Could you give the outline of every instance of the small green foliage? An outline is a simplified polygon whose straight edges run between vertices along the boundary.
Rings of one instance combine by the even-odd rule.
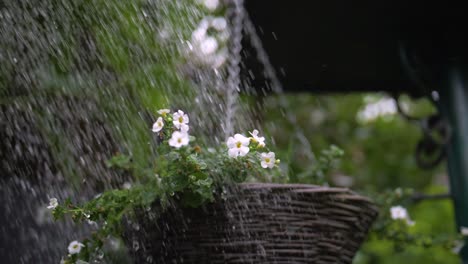
[[[131,161],[131,157],[122,154],[118,154],[114,156],[111,159],[106,162],[106,165],[111,168],[120,168],[128,170],[129,169],[132,167]]]
[[[156,148],[158,154],[155,158],[151,168],[140,168],[129,155],[117,154],[106,163],[110,168],[123,169],[133,174],[138,174],[139,181],[129,188],[109,190],[97,196],[84,204],[75,204],[69,199],[54,208],[53,213],[55,219],[61,219],[68,215],[74,222],[83,222],[96,223],[99,227],[90,238],[83,240],[84,247],[74,254],[69,254],[66,263],[76,263],[80,260],[90,261],[101,251],[105,241],[110,237],[119,237],[123,232],[122,217],[131,217],[137,209],[153,207],[156,203],[158,208],[166,208],[171,200],[184,207],[197,207],[207,202],[214,201],[215,197],[222,195],[221,191],[227,185],[244,181],[249,177],[254,178],[263,176],[268,170],[276,168],[279,160],[273,159],[275,154],[268,149],[263,142],[265,138],[257,136],[258,130],[251,139],[239,134],[229,138],[228,143],[217,148],[204,148],[196,144],[196,138],[188,135],[188,116],[180,110],[172,114],[159,111],[160,115],[153,127],[153,131],[159,139],[159,143]],[[327,154],[327,163],[340,151],[332,148]]]
[[[412,198],[415,194],[414,189],[406,189],[399,188],[378,194],[373,194],[374,200],[380,208],[380,214],[372,229],[371,239],[378,239],[392,242],[395,252],[401,252],[410,247],[414,246],[426,248],[433,247],[441,247],[449,250],[454,249],[458,241],[462,241],[461,235],[429,232],[421,229],[420,224],[411,221],[408,214],[407,218],[397,219],[392,215],[391,210],[397,205],[402,205],[409,206],[413,203]]]
[[[310,167],[302,172],[294,175],[295,181],[304,182],[308,182],[316,184],[324,184],[328,182],[326,177],[328,174],[336,165],[341,159],[344,154],[344,151],[335,145],[332,145],[328,148],[322,150],[314,163],[310,165]]]

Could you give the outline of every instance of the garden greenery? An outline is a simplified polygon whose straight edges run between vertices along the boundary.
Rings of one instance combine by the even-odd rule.
[[[327,184],[326,175],[343,155],[343,151],[336,146],[327,147],[310,167],[303,167],[301,173],[291,172],[288,179],[277,169],[279,161],[256,130],[251,131],[248,136],[240,134],[233,135],[222,145],[213,147],[201,146],[191,134],[189,116],[180,110],[173,112],[167,109],[160,109],[152,129],[159,142],[155,148],[157,153],[150,168],[142,167],[149,151],[143,151],[144,147],[138,144],[133,149],[134,156],[119,154],[111,158],[107,163],[109,167],[128,172],[138,179],[132,186],[126,185],[125,188],[106,191],[85,203],[77,204],[69,198],[61,202],[52,197],[48,208],[52,210],[55,219],[62,219],[69,216],[76,222],[86,222],[99,226],[88,238],[80,241],[73,241],[68,245],[66,258],[61,262],[66,263],[81,263],[95,259],[102,255],[102,248],[108,238],[121,236],[124,228],[123,221],[124,217],[132,217],[137,209],[150,208],[157,204],[164,210],[172,199],[182,206],[197,207],[205,203],[214,201],[226,186],[250,180],[288,182],[304,182],[318,184]],[[158,76],[171,82],[168,87],[184,87],[189,86],[177,74],[176,59],[190,61],[197,66],[215,69],[221,68],[227,59],[227,44],[229,33],[224,15],[225,8],[217,1],[199,1],[203,10],[197,16],[203,16],[195,30],[189,33],[184,32],[184,38],[189,39],[191,44],[189,49],[175,48],[169,45],[165,36],[169,32],[161,31],[160,42],[143,43],[140,46],[151,49],[144,54],[159,54],[164,58],[173,58],[167,63],[152,66],[149,60],[140,72],[134,72],[134,67],[129,67],[132,56],[124,52],[128,49],[122,44],[117,50],[115,43],[123,40],[103,30],[98,30],[98,38],[104,47],[104,54],[119,75],[131,86],[138,86],[139,98],[148,110],[167,102],[166,98],[154,95],[155,91],[160,91],[161,87],[153,87],[153,82],[149,81],[143,82],[145,74]],[[448,237],[444,238],[418,234],[415,229],[418,225],[402,205],[407,205],[413,190],[398,190],[373,196],[381,209],[380,217],[375,225],[373,234],[379,238],[394,241],[399,250],[408,245],[420,245],[424,246],[441,245],[451,249],[459,238]],[[173,28],[176,23],[184,24],[188,17],[172,15],[160,20],[170,20]],[[94,27],[106,27],[106,23],[98,22]],[[125,10],[130,9],[122,1],[120,9]],[[152,28],[148,26],[145,30],[152,34]],[[118,25],[133,25],[124,21]],[[346,107],[342,107],[346,112],[350,112]],[[174,55],[174,50],[181,54]],[[159,58],[157,62],[165,62]],[[267,175],[275,175],[268,179]],[[292,160],[294,153],[290,154]]]
[[[427,247],[437,246],[442,247],[448,250],[457,251],[463,243],[463,236],[460,234],[429,234],[418,231],[417,224],[411,217],[406,209],[403,205],[410,205],[415,194],[415,190],[408,188],[397,188],[397,189],[379,194],[371,195],[380,208],[380,214],[376,222],[374,223],[371,235],[378,239],[392,241],[396,252],[404,251],[405,248],[411,246]]]
[[[251,131],[249,137],[239,134],[229,137],[226,143],[216,148],[210,148],[198,145],[195,137],[190,135],[189,116],[181,110],[171,113],[170,109],[161,109],[152,130],[157,138],[157,154],[151,168],[141,168],[135,165],[131,157],[121,154],[112,157],[107,163],[109,167],[124,170],[133,174],[139,181],[132,186],[128,184],[121,189],[108,190],[82,205],[75,204],[68,198],[62,204],[55,198],[51,198],[47,209],[51,209],[56,220],[69,216],[76,222],[86,222],[98,226],[97,230],[88,238],[81,241],[73,241],[69,244],[67,257],[62,263],[81,263],[95,259],[103,254],[102,249],[105,241],[111,237],[120,237],[124,232],[123,217],[133,217],[138,210],[157,207],[164,211],[172,200],[182,207],[198,207],[205,203],[215,201],[216,197],[221,197],[229,185],[251,180],[261,181],[266,179],[265,175],[272,174],[275,178],[269,181],[279,181],[281,173],[278,169],[280,161],[268,148],[264,137],[260,136],[258,130]],[[460,236],[436,237],[415,232],[414,228],[415,224],[405,207],[399,204],[408,204],[414,192],[410,189],[399,188],[394,191],[372,196],[381,208],[381,213],[373,229],[373,235],[379,238],[394,241],[397,250],[401,250],[408,245],[415,245],[427,247],[435,245],[451,249],[457,247],[461,240]],[[320,182],[323,177],[343,154],[342,150],[332,145],[329,149],[323,150],[312,173],[315,180]]]
[[[118,238],[123,232],[123,217],[131,217],[135,210],[143,208],[150,208],[157,203],[164,209],[170,200],[175,200],[180,206],[197,207],[204,203],[214,201],[217,194],[221,194],[227,185],[243,182],[249,177],[260,178],[267,174],[269,170],[277,168],[280,161],[275,158],[275,153],[270,151],[265,143],[265,138],[260,136],[258,130],[250,131],[250,138],[238,133],[228,138],[227,142],[218,148],[205,148],[196,144],[196,138],[190,135],[189,118],[187,114],[180,110],[171,114],[168,109],[161,109],[152,129],[158,139],[157,150],[158,154],[152,168],[146,169],[136,167],[130,157],[120,154],[108,161],[109,166],[126,170],[138,175],[141,181],[133,186],[127,186],[127,188],[106,191],[93,199],[81,205],[74,204],[69,198],[62,203],[58,202],[56,198],[51,199],[48,208],[53,210],[54,219],[61,219],[68,215],[76,222],[89,222],[100,226],[91,237],[80,242],[75,240],[69,244],[67,258],[62,262],[67,263],[75,263],[79,261],[89,261],[102,254],[101,250],[107,238],[114,236]]]

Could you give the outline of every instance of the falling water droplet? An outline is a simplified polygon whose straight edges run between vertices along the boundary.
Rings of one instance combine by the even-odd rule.
[[[135,240],[133,240],[133,249],[134,251],[138,251],[140,247],[139,242]]]

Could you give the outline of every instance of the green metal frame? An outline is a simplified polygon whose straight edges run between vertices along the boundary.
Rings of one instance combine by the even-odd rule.
[[[448,170],[450,181],[450,189],[454,205],[456,221],[458,230],[462,227],[468,227],[468,67],[461,67],[457,66],[448,69],[447,79],[445,83],[445,87],[440,91],[440,103],[439,107],[442,114],[446,117],[450,124],[451,132],[451,136],[449,144],[447,148]],[[465,244],[460,253],[463,264],[468,264],[468,239],[465,239]]]

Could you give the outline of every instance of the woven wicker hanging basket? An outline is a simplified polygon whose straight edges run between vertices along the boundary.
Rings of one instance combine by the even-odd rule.
[[[355,254],[366,235],[370,226],[377,215],[377,209],[370,200],[354,193],[348,189],[323,187],[310,185],[282,184],[241,184],[239,189],[218,202],[194,209],[170,208],[153,221],[150,213],[141,222],[131,224],[134,228],[127,234],[127,241],[137,263],[199,263],[204,264],[217,263],[221,264],[228,263],[351,263]]]

